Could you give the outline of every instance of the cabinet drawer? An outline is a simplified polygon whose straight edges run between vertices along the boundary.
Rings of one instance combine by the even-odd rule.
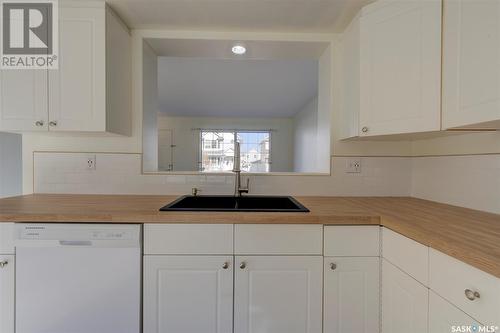
[[[144,254],[190,254],[213,255],[220,254],[229,255],[233,255],[233,225],[227,224],[144,224]]]
[[[500,279],[453,258],[431,248],[430,253],[430,288],[478,321],[486,325],[500,325]],[[479,297],[477,297],[473,300],[469,300],[466,296],[466,290],[479,293]]]
[[[435,333],[452,332],[452,326],[465,326],[482,325],[456,307],[436,294],[432,290],[429,293],[429,333]]]
[[[14,254],[14,223],[0,223],[0,254]]]
[[[324,256],[379,256],[380,252],[380,241],[379,237],[380,233],[380,226],[328,226],[324,228]]]
[[[247,254],[290,255],[294,254],[301,255],[322,255],[322,247],[323,225],[286,225],[282,224],[266,225],[246,225],[235,225],[235,254]]]
[[[428,286],[428,264],[429,248],[404,236],[401,235],[386,228],[383,228],[382,237],[382,256],[390,262],[423,284]]]

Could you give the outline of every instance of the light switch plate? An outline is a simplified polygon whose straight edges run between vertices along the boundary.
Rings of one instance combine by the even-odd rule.
[[[348,158],[346,161],[346,165],[345,172],[348,173],[361,173],[361,159],[359,158]]]

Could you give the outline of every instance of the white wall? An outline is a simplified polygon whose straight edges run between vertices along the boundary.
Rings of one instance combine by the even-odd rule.
[[[174,167],[176,171],[196,171],[198,166],[199,152],[199,131],[193,130],[198,128],[211,129],[230,129],[253,130],[271,129],[276,130],[271,133],[271,143],[272,159],[271,172],[290,172],[293,167],[293,150],[292,146],[293,140],[292,118],[242,118],[220,117],[172,117],[159,114],[158,119],[158,125],[159,129],[170,129],[173,131],[174,157]]]
[[[143,64],[143,134],[143,144],[144,164],[143,166],[145,171],[158,171],[158,132],[157,115],[159,110],[158,93],[158,58],[153,49],[144,41]]]
[[[294,129],[293,146],[294,150],[293,155],[293,172],[316,172],[317,155],[318,145],[318,100],[316,96],[308,102],[300,112],[296,114],[293,120]]]
[[[22,146],[22,135],[16,134],[0,133],[0,197],[4,197],[18,195],[22,194],[22,156],[21,152]]]

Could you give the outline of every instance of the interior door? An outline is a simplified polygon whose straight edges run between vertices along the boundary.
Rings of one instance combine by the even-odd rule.
[[[379,266],[380,261],[378,257],[325,257],[324,262],[324,333],[375,333],[379,332]]]
[[[323,260],[321,256],[239,256],[234,259],[236,264],[235,281],[235,304],[234,333],[322,333],[322,288]]]
[[[48,125],[48,108],[47,69],[30,70],[18,69],[0,70],[0,130],[5,131],[47,131]]]
[[[433,131],[440,130],[441,88],[441,0],[428,0],[424,1],[381,1],[364,8],[360,20],[360,127],[362,136]]]
[[[0,333],[14,333],[14,323],[15,321],[14,316],[15,302],[14,298],[15,292],[14,293],[15,283],[15,259],[14,255],[0,255]]]
[[[169,129],[162,130],[158,130],[158,171],[174,171],[173,156],[173,131]]]
[[[197,256],[186,255],[182,256],[144,256],[144,333],[232,333],[233,329],[233,260],[231,256]]]
[[[49,71],[49,130],[54,131],[106,131],[106,100],[105,91],[106,79],[105,56],[105,11],[101,8],[80,8],[60,7],[59,12],[59,69]]]

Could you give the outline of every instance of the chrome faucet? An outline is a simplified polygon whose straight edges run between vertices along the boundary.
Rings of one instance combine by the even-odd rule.
[[[249,191],[249,183],[250,179],[248,177],[246,183],[246,187],[242,187],[241,184],[241,165],[240,148],[240,144],[239,142],[235,142],[234,155],[234,159],[233,168],[232,172],[235,173],[235,185],[234,196],[237,197],[241,197],[242,193],[248,193]]]

